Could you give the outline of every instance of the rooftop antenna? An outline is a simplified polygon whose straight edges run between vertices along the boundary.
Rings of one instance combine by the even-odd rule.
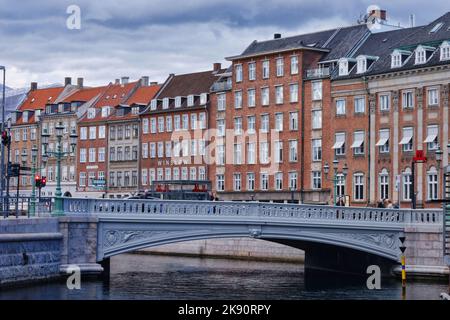
[[[411,28],[415,27],[415,14],[410,14],[410,26]]]

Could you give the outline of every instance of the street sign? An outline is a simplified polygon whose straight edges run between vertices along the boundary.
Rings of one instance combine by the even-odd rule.
[[[93,181],[93,185],[96,186],[104,186],[106,185],[106,181],[101,179],[94,179]]]

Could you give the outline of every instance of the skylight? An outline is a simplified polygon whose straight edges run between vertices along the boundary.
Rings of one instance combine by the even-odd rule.
[[[440,30],[443,25],[443,23],[441,22],[439,23],[438,23],[434,26],[430,32],[431,33],[435,33]]]

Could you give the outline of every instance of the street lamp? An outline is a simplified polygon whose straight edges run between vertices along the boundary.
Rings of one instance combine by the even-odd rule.
[[[71,149],[67,152],[63,152],[62,147],[62,140],[64,133],[64,127],[60,121],[55,127],[55,131],[57,139],[57,144],[56,151],[50,151],[47,149],[49,141],[50,134],[44,131],[41,135],[41,140],[44,147],[44,151],[42,157],[42,162],[45,163],[47,162],[49,157],[55,157],[57,161],[57,167],[56,180],[57,182],[55,196],[55,205],[53,215],[63,215],[62,191],[61,190],[61,162],[62,158],[68,156],[74,152],[76,147],[77,137],[78,137],[74,131],[71,132],[70,136],[70,141]]]
[[[2,200],[2,211],[6,210],[5,205],[4,191],[5,187],[5,176],[6,178],[4,162],[5,162],[5,147],[2,143],[1,145],[1,149],[0,172],[0,196]],[[0,66],[0,70],[4,71],[3,72],[2,93],[2,118],[1,127],[2,133],[5,129],[5,105],[6,99],[5,95],[6,89],[5,90],[6,74],[6,70],[5,66]]]
[[[30,214],[31,216],[35,215],[36,201],[36,180],[35,176],[36,172],[36,165],[37,161],[38,149],[36,146],[33,146],[31,150],[32,162],[32,168],[31,172],[32,180],[32,190],[31,197],[30,210]]]
[[[345,182],[346,177],[348,173],[348,166],[346,162],[342,168],[342,172],[338,172],[339,168],[339,161],[336,157],[333,161],[333,177],[328,179],[328,175],[330,171],[330,167],[328,163],[326,162],[325,162],[323,169],[325,176],[326,179],[333,182],[333,186],[334,194],[333,193],[334,200],[334,204],[336,207],[337,203],[337,184],[340,180],[340,176],[339,178],[338,175],[342,174]]]

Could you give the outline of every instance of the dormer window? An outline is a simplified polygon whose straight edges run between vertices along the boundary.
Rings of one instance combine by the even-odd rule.
[[[339,76],[343,76],[348,75],[349,71],[348,65],[349,67],[348,60],[346,59],[341,59],[339,62]]]
[[[206,93],[202,93],[200,97],[200,103],[201,105],[205,105],[207,102],[207,98],[208,94]]]
[[[139,107],[134,107],[131,109],[131,113],[134,115],[138,115],[139,113]]]
[[[35,110],[35,117],[36,121],[38,121],[41,114],[41,110],[37,109],[39,110]]]
[[[397,68],[402,66],[402,56],[401,54],[397,52],[396,54],[395,51],[392,55],[391,67],[393,68]]]
[[[189,95],[188,98],[188,106],[190,107],[194,105],[194,95]]]
[[[28,115],[28,111],[24,111],[23,114],[23,121],[24,123],[28,122],[28,117],[29,119]]]
[[[157,99],[152,99],[151,102],[151,110],[156,110],[157,108]]]
[[[444,41],[441,46],[440,49],[440,59],[441,61],[450,60],[450,42],[448,41]]]
[[[108,106],[104,106],[106,107],[102,107],[101,112],[102,119],[103,118],[108,117],[110,114],[110,107]]]
[[[175,98],[175,106],[176,108],[180,108],[182,103],[182,98],[179,96]]]
[[[415,64],[421,64],[426,63],[426,52],[424,48],[420,46],[419,46],[416,51],[415,60]]]
[[[96,112],[97,111],[93,108],[89,108],[87,112],[87,117],[88,119],[92,119],[95,118]]]
[[[163,109],[168,109],[169,107],[169,98],[164,98],[163,101]]]
[[[367,58],[364,56],[359,56],[357,59],[357,74],[364,73],[367,71]]]

